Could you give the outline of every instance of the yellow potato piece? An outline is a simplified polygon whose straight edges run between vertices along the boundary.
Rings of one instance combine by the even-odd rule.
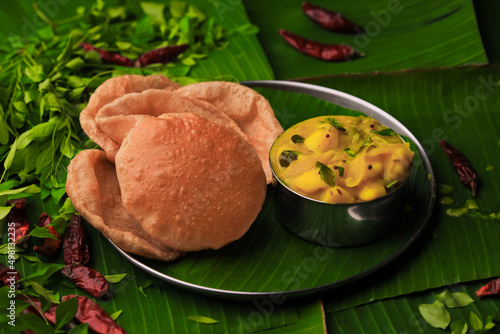
[[[322,180],[317,168],[310,170],[303,173],[297,177],[293,180],[293,184],[301,191],[308,193],[313,193],[325,188],[330,187]]]
[[[387,194],[387,192],[384,186],[379,183],[372,183],[363,187],[359,194],[360,199],[364,201],[369,201],[378,198]]]
[[[326,128],[318,129],[309,136],[305,138],[304,143],[309,150],[319,153],[329,151],[337,148],[339,144],[339,130],[332,127],[328,127]]]
[[[322,197],[321,196],[321,200],[327,203],[353,203],[354,201],[354,197],[346,190],[340,187],[336,186],[328,189],[326,191]]]

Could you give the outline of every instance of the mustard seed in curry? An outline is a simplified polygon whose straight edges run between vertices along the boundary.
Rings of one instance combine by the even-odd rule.
[[[376,199],[399,187],[409,176],[414,154],[407,143],[396,133],[372,118],[363,115],[357,116],[320,116],[299,123],[289,128],[277,138],[270,152],[271,165],[277,178],[294,191],[308,197],[328,203],[352,203]]]

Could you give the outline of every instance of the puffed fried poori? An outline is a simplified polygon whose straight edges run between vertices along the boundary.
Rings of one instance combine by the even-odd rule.
[[[152,75],[148,76],[136,75],[124,75],[122,76],[112,77],[99,86],[90,97],[89,102],[85,109],[80,114],[80,121],[82,128],[89,138],[101,147],[106,152],[112,154],[107,158],[114,163],[114,154],[119,145],[103,132],[96,123],[95,118],[100,109],[107,104],[129,93],[140,92],[149,89],[155,89],[174,90],[180,87],[177,83],[175,83],[166,77],[161,75]]]
[[[268,184],[272,181],[272,175],[269,163],[269,152],[274,140],[284,131],[276,118],[273,110],[268,101],[261,95],[254,90],[240,84],[229,82],[215,81],[213,82],[203,82],[191,84],[178,89],[176,92],[182,96],[186,96],[211,103],[229,116],[240,126],[242,130],[248,137],[250,143],[261,160]]]
[[[266,178],[258,157],[248,142],[228,127],[211,121],[204,117],[193,113],[174,113],[162,115],[162,118],[143,118],[126,136],[116,156],[116,169],[125,208],[135,216],[147,233],[173,248],[182,251],[196,251],[204,249],[218,249],[231,242],[238,239],[248,230],[260,211],[266,196]]]
[[[211,121],[230,126],[235,131],[246,138],[246,136],[235,122],[227,115],[212,105],[208,103],[187,97],[182,97],[175,92],[159,89],[151,89],[136,93],[130,93],[123,96],[106,105],[99,110],[95,118],[97,126],[110,138],[118,145],[107,150],[107,156],[113,158],[109,160],[114,161],[114,157],[127,133],[132,129],[141,118],[153,116],[157,117],[163,114],[192,112],[203,116]]]
[[[173,260],[184,254],[165,245],[145,232],[139,222],[124,208],[121,198],[121,192],[114,165],[108,161],[103,150],[83,150],[72,160],[68,168],[68,173],[66,190],[74,206],[81,215],[97,229],[114,242],[117,246],[126,251],[149,258],[167,261]]]

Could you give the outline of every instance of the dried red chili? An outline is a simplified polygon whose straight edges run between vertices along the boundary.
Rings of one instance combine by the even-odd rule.
[[[96,298],[107,299],[111,297],[111,294],[109,290],[109,283],[102,274],[95,270],[91,268],[81,265],[67,265],[62,269],[62,273],[66,276],[74,283],[79,287],[86,291]]]
[[[69,224],[64,233],[63,238],[63,257],[66,265],[70,265],[74,264],[79,265],[88,265],[90,258],[88,236],[84,223],[79,215],[73,215],[70,220]]]
[[[152,64],[158,63],[165,64],[170,62],[176,59],[179,55],[187,50],[188,46],[186,43],[181,45],[173,45],[152,50],[142,54],[136,61],[136,67],[143,67]]]
[[[478,290],[477,292],[476,290],[476,295],[480,298],[487,296],[496,295],[500,295],[500,277],[496,279],[489,282]]]
[[[28,244],[28,235],[30,231],[29,222],[28,216],[26,211],[27,201],[23,198],[19,198],[21,199],[9,200],[7,204],[10,205],[14,205],[11,209],[8,215],[7,221],[7,225],[9,228],[14,227],[14,236],[13,241],[15,245],[23,248],[27,248]]]
[[[116,65],[128,67],[142,67],[157,63],[166,64],[176,59],[179,55],[187,50],[188,46],[187,44],[177,45],[173,45],[156,49],[143,53],[135,62],[132,60],[119,54],[98,48],[88,43],[82,43],[79,45],[87,51],[97,51],[101,59]]]
[[[364,32],[363,28],[344,17],[341,13],[334,11],[329,10],[318,6],[313,5],[308,2],[302,2],[302,11],[310,18],[317,23],[323,28],[327,30],[344,33],[348,33],[355,34]]]
[[[0,264],[0,280],[3,284],[3,286],[14,286],[18,288],[20,284],[15,282],[17,282],[20,280],[20,275],[18,271],[7,266],[1,263]]]
[[[361,55],[351,46],[342,44],[327,44],[307,39],[303,37],[282,29],[280,29],[279,33],[292,47],[305,54],[315,58],[330,61],[346,61],[351,60]]]
[[[33,313],[40,316],[42,313],[42,307],[41,303],[39,299],[33,297],[29,297],[29,298],[21,294],[18,298],[30,304],[31,305],[22,312],[25,313]],[[47,310],[43,312],[43,317],[48,321],[53,324],[57,323],[56,322],[56,309],[57,305],[53,304]]]
[[[445,140],[441,140],[440,143],[442,149],[446,155],[448,159],[455,169],[460,177],[460,181],[465,185],[471,188],[473,197],[475,196],[479,180],[478,176],[473,167],[471,163],[463,153]]]
[[[75,319],[82,323],[88,323],[90,331],[101,334],[126,334],[123,328],[118,325],[101,306],[100,306],[89,298],[82,296],[69,295],[63,297],[62,300],[65,301],[71,298],[77,298],[79,307]]]
[[[54,227],[48,225],[51,223],[51,218],[47,213],[42,213],[39,219],[39,226],[43,228],[47,227],[48,231],[55,236],[57,240],[50,238],[45,238],[43,241],[43,245],[39,246],[33,246],[33,250],[41,254],[48,256],[53,256],[57,251],[62,243],[62,239]]]
[[[63,302],[76,297],[78,301],[78,309],[74,319],[66,325],[67,328],[71,328],[77,325],[77,323],[88,323],[88,329],[94,333],[126,334],[126,332],[110,317],[105,310],[100,307],[97,303],[86,297],[73,295],[68,295],[61,298]],[[21,296],[20,298],[30,304],[30,306],[22,312],[24,313],[33,313],[40,316],[42,308],[41,303],[37,298]],[[56,324],[56,311],[57,305],[54,304],[49,307],[49,309],[43,312],[43,317],[52,324]]]
[[[101,49],[94,46],[88,43],[81,43],[80,46],[84,48],[86,52],[92,51],[96,51],[99,55],[102,60],[112,63],[116,65],[128,67],[132,67],[134,66],[134,62],[130,59],[119,54]]]

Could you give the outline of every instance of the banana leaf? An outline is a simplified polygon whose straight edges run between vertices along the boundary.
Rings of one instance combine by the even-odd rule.
[[[483,43],[485,51],[487,55],[489,63],[500,63],[500,44],[496,35],[496,31],[500,29],[498,18],[498,14],[500,11],[500,5],[497,1],[491,0],[475,0],[474,5],[478,25]]]
[[[426,231],[410,251],[367,280],[356,285],[356,293],[336,294],[326,298],[327,310],[337,310],[379,299],[432,288],[500,275],[497,253],[500,235],[500,223],[497,214],[500,210],[498,180],[498,171],[490,166],[500,166],[499,133],[500,123],[497,117],[500,96],[499,91],[500,67],[496,65],[487,65],[435,70],[419,70],[397,73],[311,79],[306,81],[348,92],[381,107],[406,125],[424,146],[434,168],[437,185],[451,185],[452,192],[439,194],[438,203],[443,196],[453,199],[454,203],[450,205],[439,204]],[[482,181],[478,194],[474,197],[469,189],[461,183],[458,176],[439,146],[440,139],[445,139],[461,150],[469,158]],[[480,208],[477,212],[471,211],[462,216],[454,217],[447,214],[446,209],[462,207],[467,199],[474,199]]]
[[[467,323],[469,330],[473,330],[471,320],[471,313],[477,315],[485,325],[487,317],[498,317],[498,302],[493,298],[478,299],[475,294],[478,289],[489,281],[485,280],[466,284],[452,285],[419,293],[384,300],[345,310],[326,314],[326,323],[330,333],[409,333],[444,333],[443,329],[432,327],[423,317],[418,308],[418,304],[431,304],[436,300],[436,296],[447,290],[452,293],[465,293],[473,299],[473,303],[463,307],[453,308],[447,308],[450,315],[450,325],[445,332],[450,332],[451,323],[456,322]],[[498,318],[492,322],[496,324],[489,333],[498,333]]]
[[[252,22],[260,28],[259,38],[268,57],[277,79],[285,79],[349,73],[369,73],[375,71],[391,71],[420,68],[444,67],[487,62],[475,17],[474,6],[470,0],[439,1],[398,1],[394,2],[382,0],[344,1],[310,1],[315,4],[339,12],[365,29],[365,34],[359,35],[342,34],[324,30],[301,12],[301,1],[284,2],[272,2],[261,0],[250,0],[244,2]],[[349,44],[365,55],[360,58],[345,62],[329,62],[307,56],[297,51],[285,42],[278,33],[279,29],[285,29],[309,39],[330,44]]]

